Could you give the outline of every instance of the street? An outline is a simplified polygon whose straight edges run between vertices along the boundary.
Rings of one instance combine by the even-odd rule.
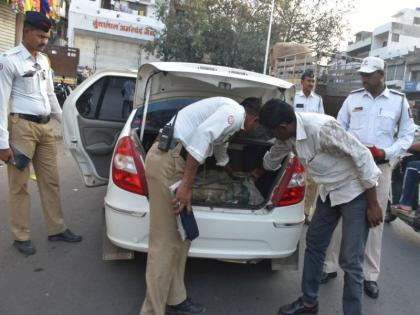
[[[102,261],[102,205],[106,187],[86,189],[83,185],[77,165],[69,153],[61,144],[58,155],[62,195],[66,221],[70,228],[85,238],[81,244],[52,243],[48,242],[36,184],[31,178],[29,185],[32,196],[32,240],[37,249],[37,254],[25,258],[12,247],[13,240],[8,225],[7,171],[5,166],[0,167],[0,203],[3,207],[0,216],[0,315],[16,315],[27,314],[38,315],[113,314],[131,315],[138,314],[145,292],[145,254],[137,254],[134,261]],[[186,282],[191,299],[206,305],[208,315],[254,315],[277,314],[278,307],[295,299],[300,293],[301,266],[298,271],[272,272],[267,264],[245,265],[202,259],[190,259],[187,265]],[[382,269],[379,281],[380,295],[378,301],[365,297],[364,312],[371,315],[413,315],[420,314],[419,300],[420,282],[420,235],[399,221],[385,226],[383,244]],[[341,314],[342,276],[341,272],[338,278],[320,288],[320,315]]]

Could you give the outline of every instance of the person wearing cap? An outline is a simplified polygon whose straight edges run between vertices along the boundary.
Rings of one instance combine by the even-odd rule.
[[[61,122],[61,109],[54,93],[51,69],[49,63],[48,57],[41,53],[48,43],[51,21],[43,15],[37,12],[31,11],[26,14],[24,23],[22,43],[0,55],[0,160],[6,162],[9,182],[10,218],[11,230],[14,237],[14,245],[18,251],[26,255],[31,255],[35,253],[35,248],[30,239],[30,197],[27,185],[30,173],[29,163],[18,168],[18,157],[17,152],[29,157],[34,169],[40,194],[43,211],[48,230],[48,241],[80,242],[82,237],[71,232],[66,226],[64,222],[60,198],[56,143],[50,119],[52,115]]]
[[[312,69],[306,69],[301,76],[301,80],[302,90],[297,92],[294,99],[294,107],[296,112],[311,112],[315,113],[324,114],[324,108],[323,104],[322,97],[314,92],[315,80],[314,73]],[[305,199],[304,203],[305,223],[309,225],[309,218],[312,214],[315,207],[316,198],[318,194],[318,187],[311,177],[306,173],[305,176],[306,183],[305,188]]]
[[[380,205],[385,215],[389,195],[392,171],[389,161],[397,158],[407,151],[414,139],[415,127],[405,95],[395,90],[389,89],[385,86],[384,61],[376,57],[367,57],[363,61],[359,70],[363,87],[350,93],[340,110],[337,118],[343,127],[361,142],[368,147],[382,173],[378,182],[377,192]],[[381,245],[382,241],[383,224],[370,229],[364,257],[364,291],[370,298],[377,298],[379,294],[379,288],[377,282],[380,271]],[[339,251],[341,238],[341,229],[340,224],[335,232],[327,253],[322,284],[337,276]]]

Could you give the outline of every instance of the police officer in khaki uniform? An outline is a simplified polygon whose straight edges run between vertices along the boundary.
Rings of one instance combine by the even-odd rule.
[[[376,57],[367,57],[363,61],[359,71],[364,88],[354,91],[348,96],[339,112],[337,119],[343,127],[369,148],[376,162],[382,173],[379,178],[377,190],[378,198],[381,207],[384,212],[388,202],[392,170],[389,162],[399,157],[410,147],[413,142],[415,127],[407,100],[404,94],[386,87],[384,81],[384,61]],[[377,298],[379,294],[379,288],[377,282],[380,270],[381,246],[382,240],[383,224],[370,229],[364,257],[364,291],[370,298]],[[325,272],[322,280],[323,284],[337,275],[339,250],[341,239],[340,227],[338,227],[328,249],[325,264]]]
[[[8,164],[8,168],[11,229],[15,239],[14,245],[22,254],[31,255],[35,253],[35,249],[30,240],[30,197],[27,187],[30,172],[29,165],[20,164],[24,156],[29,157],[36,175],[45,219],[47,224],[49,241],[81,242],[82,237],[71,232],[66,226],[64,222],[59,192],[59,180],[57,166],[57,149],[50,119],[52,115],[61,122],[61,109],[54,93],[52,73],[47,56],[41,53],[46,46],[49,38],[49,32],[52,22],[39,12],[28,12],[25,18],[23,33],[23,40],[21,44],[7,51],[0,56],[0,159]]]
[[[157,142],[151,147],[146,156],[145,167],[149,193],[150,211],[150,226],[149,247],[146,271],[147,292],[140,315],[196,315],[205,313],[205,309],[202,305],[195,303],[188,297],[184,281],[185,266],[190,245],[190,241],[182,240],[177,230],[176,214],[186,207],[191,212],[192,187],[199,165],[204,163],[207,158],[214,155],[218,166],[229,169],[228,142],[231,136],[238,132],[245,133],[252,133],[258,124],[258,116],[260,105],[260,100],[256,98],[248,98],[242,101],[241,105],[232,99],[224,97],[213,97],[198,101],[180,110],[172,121],[175,127],[169,151],[161,150]],[[169,187],[181,179],[175,198],[171,195]]]

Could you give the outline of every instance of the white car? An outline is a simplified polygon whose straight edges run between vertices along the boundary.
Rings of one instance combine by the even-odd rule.
[[[64,141],[79,165],[86,186],[108,185],[104,201],[105,205],[106,231],[109,240],[118,247],[147,253],[149,236],[149,206],[144,168],[145,155],[157,136],[159,129],[173,117],[177,110],[200,99],[216,96],[225,96],[240,101],[249,96],[260,97],[264,102],[272,98],[282,98],[291,104],[295,89],[291,83],[272,77],[243,70],[211,65],[169,62],[159,62],[142,65],[138,71],[103,70],[90,77],[71,93],[63,106],[63,127]],[[298,254],[298,245],[304,221],[303,203],[305,190],[303,169],[297,160],[290,155],[285,160],[281,169],[267,174],[255,184],[265,201],[251,206],[245,202],[227,203],[223,201],[193,202],[193,208],[200,232],[199,239],[193,240],[189,256],[237,261],[258,261],[264,259],[272,259],[274,269],[282,268],[286,265],[296,265]],[[252,138],[236,137],[230,141],[229,150],[230,160],[236,171],[244,171],[262,165],[262,157],[274,142],[263,132]],[[134,100],[124,88],[136,82]],[[124,114],[133,103],[134,107],[128,117]],[[205,167],[211,168],[213,164],[210,157]]]

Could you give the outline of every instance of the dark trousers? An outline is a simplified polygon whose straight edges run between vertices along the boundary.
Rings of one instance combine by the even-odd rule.
[[[416,195],[417,185],[420,178],[420,161],[412,161],[408,163],[408,164],[405,172],[402,191],[400,202],[400,204],[407,206],[412,206]]]
[[[316,302],[318,297],[319,286],[322,274],[326,251],[335,228],[341,216],[342,218],[342,238],[339,261],[340,266],[345,273],[344,281],[343,302],[343,313],[346,315],[357,315],[362,314],[363,276],[363,260],[366,242],[369,229],[366,217],[367,203],[363,193],[350,202],[332,207],[329,198],[324,202],[318,197],[316,209],[310,225],[307,232],[302,283],[303,298],[306,303],[312,304]]]

